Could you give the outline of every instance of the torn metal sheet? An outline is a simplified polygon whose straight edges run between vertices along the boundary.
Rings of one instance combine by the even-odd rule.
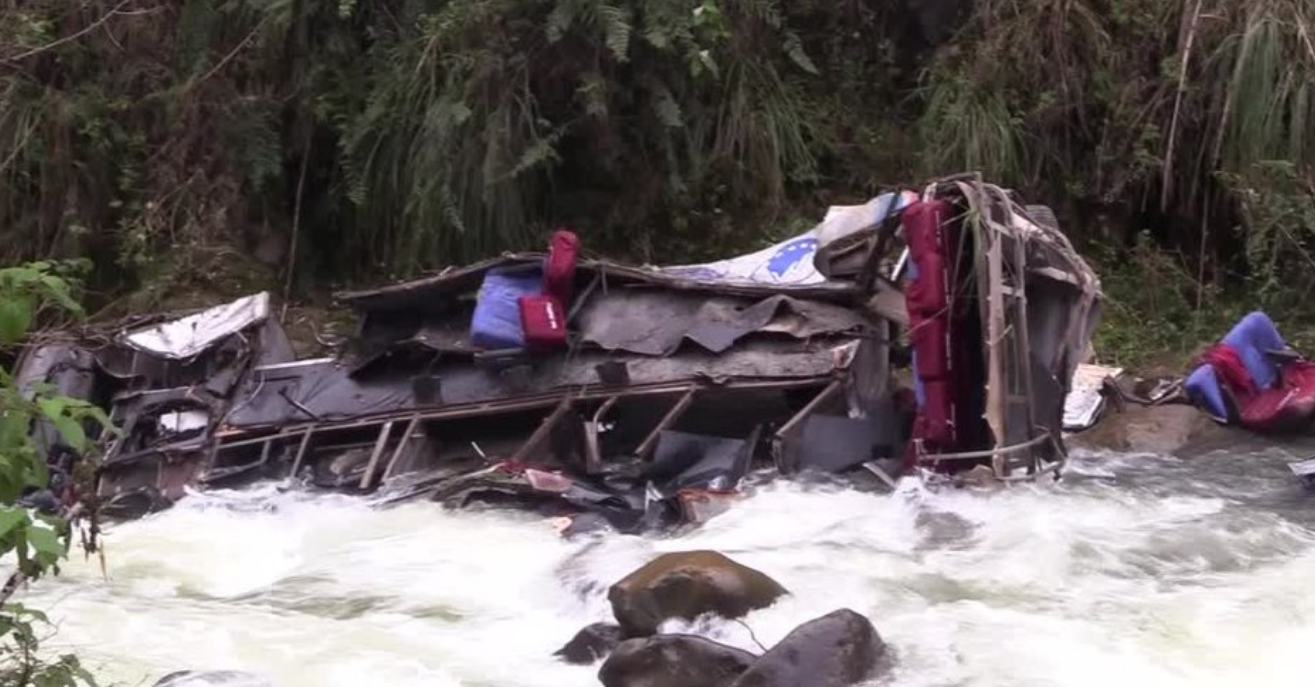
[[[702,297],[651,290],[628,290],[595,297],[580,313],[579,325],[583,340],[609,351],[622,350],[645,355],[671,355],[686,339],[713,353],[726,351],[742,338],[754,332],[769,332],[785,334],[798,338],[807,338],[823,334],[866,333],[872,324],[852,308],[779,296],[775,296],[756,302],[747,299]]]
[[[176,320],[124,335],[124,340],[127,345],[142,351],[177,360],[190,359],[207,350],[218,341],[263,321],[268,317],[270,309],[269,292],[262,292]]]

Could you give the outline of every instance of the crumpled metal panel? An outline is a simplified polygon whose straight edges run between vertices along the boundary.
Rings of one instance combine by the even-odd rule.
[[[237,392],[225,424],[235,428],[251,428],[318,421],[365,417],[416,409],[507,400],[570,388],[583,388],[600,385],[596,366],[606,361],[625,361],[632,385],[709,381],[722,382],[741,379],[786,381],[830,377],[836,370],[836,347],[849,341],[839,339],[828,342],[770,341],[746,342],[720,355],[698,351],[667,357],[630,356],[593,352],[534,360],[520,384],[514,387],[495,371],[458,361],[438,365],[426,374],[439,378],[436,398],[428,403],[418,400],[411,376],[399,374],[353,375],[348,367],[331,360],[256,370]]]
[[[652,290],[628,290],[595,296],[578,316],[583,340],[606,350],[657,356],[672,355],[686,339],[713,353],[721,353],[749,334],[757,332],[781,333],[798,338],[850,332],[861,333],[870,330],[870,323],[854,309],[779,295],[760,300],[723,297],[704,297]]]
[[[262,322],[269,316],[270,300],[268,292],[262,292],[179,319],[125,334],[123,338],[126,344],[139,350],[177,360],[190,359],[205,351],[217,342],[248,327]]]

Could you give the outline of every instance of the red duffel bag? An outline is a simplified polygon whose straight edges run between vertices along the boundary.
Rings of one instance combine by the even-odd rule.
[[[562,302],[552,295],[528,295],[520,297],[518,302],[523,333],[526,348],[531,351],[544,351],[565,347],[567,341],[566,318]]]

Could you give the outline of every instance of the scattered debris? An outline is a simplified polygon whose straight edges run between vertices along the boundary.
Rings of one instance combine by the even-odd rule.
[[[1105,408],[1106,400],[1105,389],[1122,374],[1124,369],[1090,364],[1082,364],[1077,366],[1072,382],[1072,387],[1065,400],[1063,425],[1066,431],[1078,431],[1089,428],[1098,421]]]
[[[515,253],[384,288],[338,294],[359,318],[358,333],[331,357],[297,361],[264,292],[199,312],[141,318],[37,342],[26,351],[17,375],[25,383],[45,382],[105,407],[124,433],[104,439],[99,495],[110,511],[128,517],[167,507],[189,490],[274,478],[373,496],[382,504],[424,497],[454,506],[513,504],[545,514],[567,535],[604,527],[628,532],[703,521],[732,504],[755,471],[862,475],[884,486],[909,473],[933,479],[973,471],[999,481],[1033,479],[1063,466],[1064,402],[1098,317],[1100,294],[1097,277],[1053,224],[1036,220],[1009,192],[968,174],[936,182],[923,190],[884,194],[863,205],[833,208],[814,230],[756,253],[705,265],[632,266],[584,256],[575,234],[559,230],[546,253]],[[49,461],[64,475],[77,457],[52,439]],[[892,372],[912,360],[913,388],[903,388]]]
[[[1289,463],[1289,468],[1300,481],[1304,487],[1311,490],[1315,490],[1315,456],[1298,462]]]

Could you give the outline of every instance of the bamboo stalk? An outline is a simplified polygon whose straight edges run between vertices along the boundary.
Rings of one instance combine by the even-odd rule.
[[[1188,31],[1178,74],[1178,85],[1163,168],[1161,196],[1161,209],[1167,211],[1172,188],[1173,161],[1182,102],[1187,90],[1187,72],[1190,62],[1201,14],[1203,0],[1196,0]]]

